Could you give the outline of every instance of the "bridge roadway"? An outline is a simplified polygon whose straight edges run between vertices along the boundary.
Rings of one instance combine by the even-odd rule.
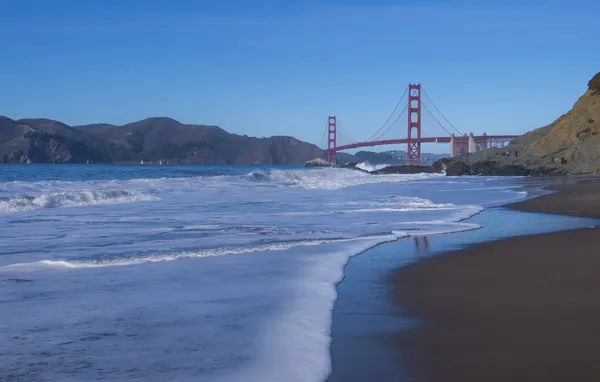
[[[444,137],[436,137],[418,138],[406,139],[408,138],[365,142],[361,142],[338,146],[330,150],[332,151],[339,151],[356,148],[377,146],[384,145],[407,144],[408,142],[417,143],[450,143],[452,138],[449,135]],[[481,136],[474,136],[475,141],[490,140],[494,140],[513,139],[517,137],[512,135],[485,135]],[[455,141],[468,141],[469,136],[454,136]]]

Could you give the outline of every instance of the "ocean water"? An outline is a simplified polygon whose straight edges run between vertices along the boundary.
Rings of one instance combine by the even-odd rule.
[[[196,166],[95,166],[26,165],[0,167],[0,376],[1,381],[51,381],[132,380],[155,381],[325,381],[331,370],[330,346],[331,318],[336,296],[336,285],[344,276],[344,267],[351,257],[377,245],[409,236],[425,236],[479,229],[478,225],[467,220],[489,206],[523,198],[527,193],[514,190],[515,178],[473,177],[454,178],[431,174],[374,176],[353,170],[270,167]]]

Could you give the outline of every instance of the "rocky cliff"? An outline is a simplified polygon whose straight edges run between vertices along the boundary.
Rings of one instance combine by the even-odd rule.
[[[61,122],[44,119],[30,119],[14,120],[0,116],[0,163],[85,163],[89,161],[96,163],[127,163],[154,162],[218,164],[265,164],[300,165],[315,157],[325,158],[324,152],[316,146],[287,136],[276,136],[268,138],[256,138],[232,134],[216,126],[196,125],[188,125],[169,118],[151,118],[121,126],[106,124],[100,124],[81,126],[69,126]]]
[[[595,173],[600,172],[600,72],[588,84],[588,90],[577,101],[571,110],[549,125],[532,131],[512,141],[505,149],[492,149],[460,157],[445,159],[436,162],[435,166],[439,168],[445,168],[448,175],[541,175]]]

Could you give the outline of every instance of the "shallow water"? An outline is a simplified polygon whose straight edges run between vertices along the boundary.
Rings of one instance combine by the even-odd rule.
[[[394,304],[391,298],[392,288],[389,278],[398,268],[427,257],[443,255],[448,251],[459,249],[472,244],[522,235],[528,235],[596,226],[600,223],[596,219],[577,218],[554,215],[526,213],[505,209],[499,206],[493,206],[470,219],[470,223],[480,225],[481,229],[449,235],[407,238],[375,248],[351,260],[345,269],[345,280],[337,286],[339,295],[333,315],[332,336],[332,350],[333,372],[327,382],[346,382],[372,380],[384,382],[390,381],[421,381],[412,374],[412,366],[406,362],[406,358],[390,339],[400,331],[407,330],[418,324],[413,317],[406,315],[401,307]],[[533,192],[536,188],[558,180],[554,178],[549,180],[534,179],[522,183]]]
[[[350,257],[382,243],[408,237],[474,230],[482,225],[466,220],[492,205],[525,197],[524,192],[512,191],[516,178],[449,178],[430,174],[373,176],[353,170],[212,166],[3,166],[0,178],[0,358],[0,380],[122,380],[139,379],[147,381],[323,381],[331,371],[330,350],[331,313],[345,265]]]

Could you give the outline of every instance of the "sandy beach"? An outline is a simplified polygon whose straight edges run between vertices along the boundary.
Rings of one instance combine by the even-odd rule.
[[[516,237],[474,245],[420,261],[398,269],[391,278],[393,299],[409,316],[421,320],[414,328],[396,333],[391,341],[396,349],[407,357],[411,376],[417,381],[488,381],[600,381],[600,297],[600,228],[587,228],[554,233]],[[600,218],[600,183],[594,178],[577,183],[554,187],[555,193],[507,206],[520,211],[550,213],[584,217]]]

